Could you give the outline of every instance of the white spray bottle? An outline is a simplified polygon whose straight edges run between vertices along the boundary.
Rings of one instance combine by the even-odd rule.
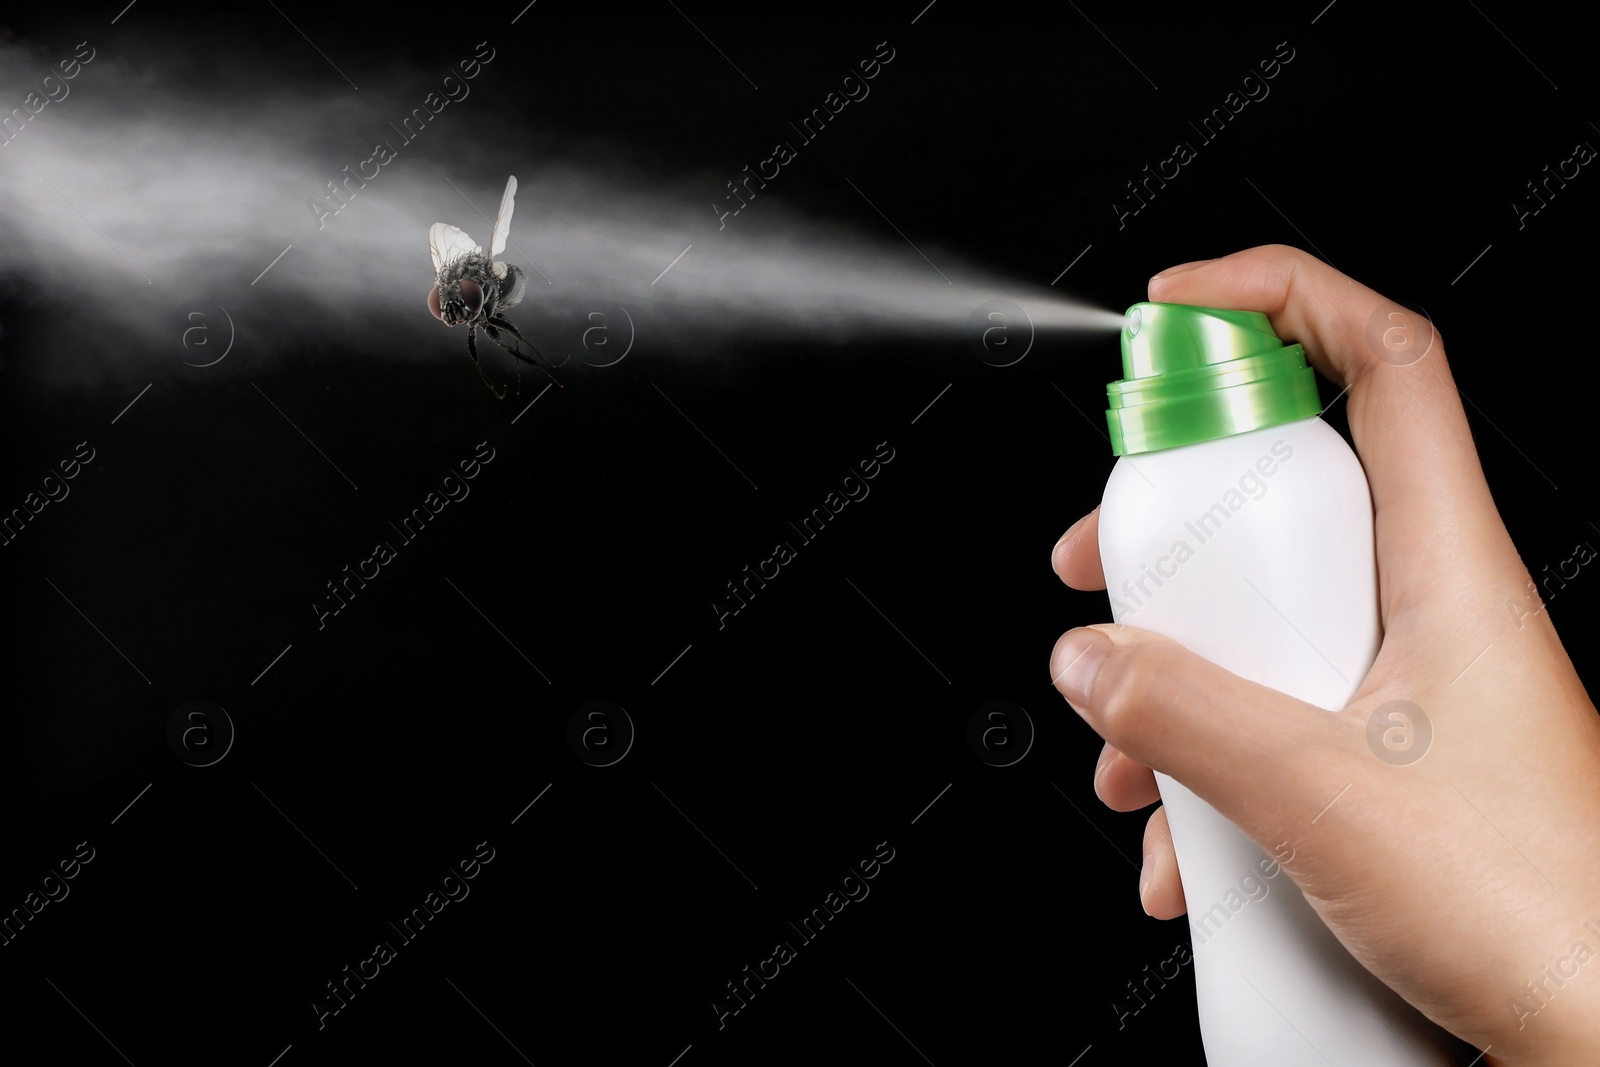
[[[1235,673],[1328,710],[1344,708],[1379,651],[1380,629],[1371,496],[1360,462],[1337,432],[1321,420],[1316,380],[1300,345],[1284,346],[1264,314],[1142,302],[1128,309],[1122,332],[1123,380],[1108,384],[1108,420],[1116,463],[1105,491],[1098,524],[1101,557],[1115,621],[1161,633]],[[1412,1067],[1448,1064],[1451,1038],[1363,969],[1322,923],[1277,861],[1288,862],[1296,842],[1286,840],[1272,857],[1228,820],[1174,779],[1157,773],[1184,888],[1194,953],[1199,1019],[1209,1067]]]

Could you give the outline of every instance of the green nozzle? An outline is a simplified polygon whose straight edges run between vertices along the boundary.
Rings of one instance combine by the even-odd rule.
[[[1108,423],[1114,455],[1128,455],[1190,444],[1317,416],[1321,409],[1314,372],[1306,363],[1302,345],[1284,346],[1264,313],[1215,309],[1178,304],[1145,302],[1133,305],[1127,311],[1121,336],[1124,379],[1108,384]]]

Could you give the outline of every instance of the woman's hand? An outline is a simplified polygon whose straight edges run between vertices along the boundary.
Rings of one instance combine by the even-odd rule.
[[[1281,338],[1302,343],[1318,371],[1348,390],[1348,423],[1372,490],[1384,639],[1376,662],[1346,709],[1332,713],[1233,675],[1159,635],[1109,624],[1072,630],[1057,643],[1050,667],[1058,689],[1107,743],[1095,772],[1096,793],[1115,810],[1135,810],[1159,799],[1151,767],[1183,782],[1265,848],[1290,839],[1295,855],[1284,867],[1326,924],[1361,963],[1426,1015],[1504,1065],[1600,1064],[1600,723],[1490,496],[1439,338],[1419,357],[1396,358],[1368,327],[1403,309],[1298,249],[1272,245],[1171,269],[1150,280],[1149,300],[1266,312]],[[1422,760],[1399,767],[1375,757],[1366,740],[1368,716],[1392,699],[1415,703],[1433,724],[1432,745]],[[1148,913],[1167,919],[1184,913],[1185,902],[1165,816],[1158,808],[1148,823],[1140,895]],[[1074,589],[1104,589],[1096,510],[1071,527],[1052,552],[1055,572]],[[1310,824],[1336,794],[1339,803]]]

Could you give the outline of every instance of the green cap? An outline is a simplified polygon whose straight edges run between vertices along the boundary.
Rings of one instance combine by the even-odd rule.
[[[1206,308],[1179,304],[1144,302],[1127,309],[1121,339],[1124,380],[1108,383],[1108,424],[1114,455],[1128,455],[1201,442],[1316,416],[1321,410],[1314,370],[1307,365],[1301,344],[1284,346],[1264,313]]]

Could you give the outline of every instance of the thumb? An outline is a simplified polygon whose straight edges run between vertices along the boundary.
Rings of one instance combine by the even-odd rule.
[[[1232,674],[1164,636],[1126,626],[1106,624],[1070,630],[1058,641],[1050,659],[1054,686],[1103,739],[1135,760],[1180,781],[1259,842],[1279,839],[1288,827],[1300,827],[1347,783],[1359,755],[1350,719]]]

